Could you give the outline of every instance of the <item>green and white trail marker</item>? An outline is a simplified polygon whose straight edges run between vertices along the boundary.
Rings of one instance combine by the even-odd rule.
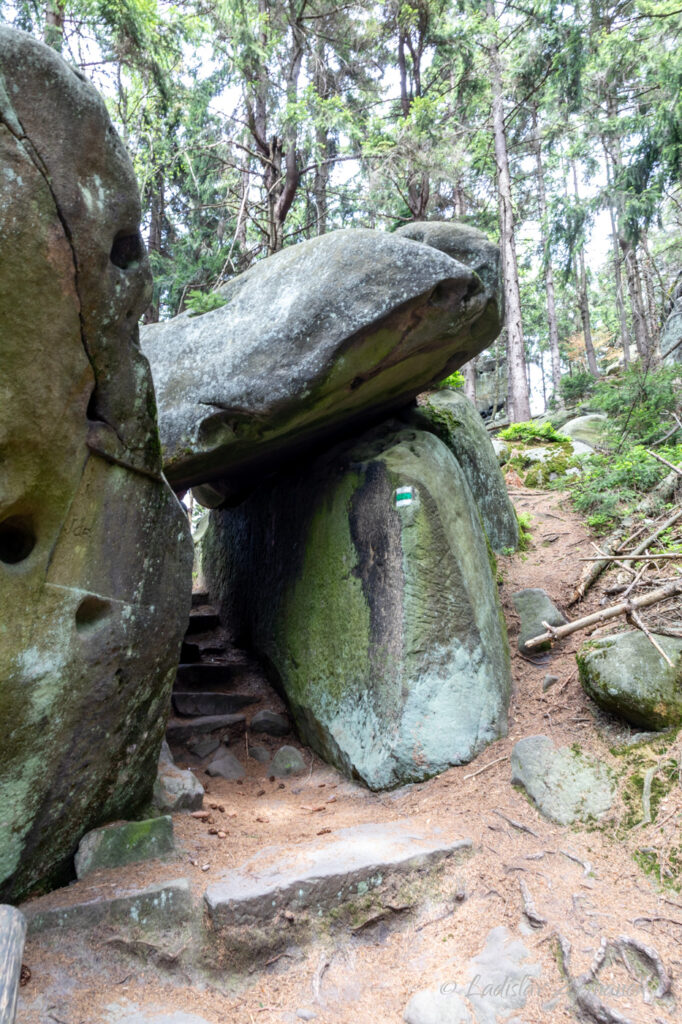
[[[395,492],[395,506],[398,508],[410,505],[413,501],[413,487],[411,486],[404,485],[397,488]]]

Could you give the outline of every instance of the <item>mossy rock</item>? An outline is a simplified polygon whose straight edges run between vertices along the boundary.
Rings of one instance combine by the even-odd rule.
[[[116,868],[132,863],[168,856],[174,852],[173,824],[170,816],[162,816],[141,821],[118,823],[96,829],[86,834],[81,840],[75,858],[76,875],[79,879],[96,870],[104,868]]]
[[[583,646],[577,656],[581,684],[588,695],[602,708],[643,729],[661,730],[682,724],[682,639],[656,635],[656,640],[672,662],[671,668],[652,645],[643,632],[636,630],[590,641]]]
[[[212,593],[221,597],[224,617],[236,634],[256,646],[284,691],[300,737],[328,761],[376,790],[426,778],[453,764],[466,762],[505,731],[511,671],[506,634],[479,513],[463,473],[450,451],[433,434],[389,425],[354,444],[342,446],[263,489],[238,509],[215,513],[203,560]]]

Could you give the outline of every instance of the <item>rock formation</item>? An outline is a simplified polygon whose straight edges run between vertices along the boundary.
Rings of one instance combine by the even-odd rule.
[[[0,755],[0,899],[14,899],[42,882],[63,878],[82,834],[98,824],[131,813],[151,796],[175,666],[189,607],[192,551],[185,516],[162,475],[153,390],[148,364],[138,348],[137,320],[148,299],[150,273],[139,231],[139,199],[131,165],[97,93],[51,50],[26,34],[0,26],[0,320],[2,324],[0,430],[0,707],[4,738]]]
[[[452,454],[432,433],[387,424],[357,441],[342,445],[265,486],[238,508],[215,513],[202,560],[212,596],[222,599],[223,613],[241,642],[248,642],[261,654],[283,688],[300,736],[323,757],[376,790],[426,778],[453,764],[468,761],[489,742],[505,733],[511,673],[506,635],[479,515],[464,474]]]
[[[488,345],[500,331],[497,250],[477,231],[473,257],[478,272],[435,248],[376,230],[341,230],[292,246],[257,264],[218,291],[226,305],[197,317],[185,313],[170,321],[143,329],[142,346],[150,361],[160,407],[160,426],[167,477],[176,488],[212,482],[197,495],[209,507],[240,500],[264,474],[307,446],[334,443],[340,432],[355,433],[369,417],[375,422],[406,403],[426,386],[442,379]]]

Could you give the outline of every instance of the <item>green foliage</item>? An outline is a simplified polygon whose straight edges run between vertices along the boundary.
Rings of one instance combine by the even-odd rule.
[[[438,387],[443,388],[460,389],[464,386],[465,380],[464,376],[462,375],[460,371],[455,371],[439,383]]]
[[[501,440],[528,443],[551,443],[570,444],[570,438],[559,433],[549,422],[541,424],[532,421],[515,423],[501,431],[498,436]]]
[[[599,381],[594,389],[593,403],[609,415],[607,434],[617,451],[622,450],[627,443],[639,442],[650,445],[663,438],[674,424],[671,414],[682,405],[682,366],[660,368],[655,371],[641,369],[640,364],[635,364],[618,376]]]
[[[575,508],[587,516],[586,522],[599,534],[604,534],[613,529],[624,516],[628,515],[643,496],[659,483],[668,472],[665,466],[647,454],[643,446],[635,445],[622,455],[596,454],[589,456],[584,462],[585,470],[583,474],[570,480],[570,495]],[[682,462],[682,444],[658,449],[660,454],[674,464]],[[557,482],[556,486],[563,489],[568,485],[565,478]]]
[[[572,405],[586,398],[592,394],[594,390],[596,382],[594,377],[589,371],[583,370],[578,370],[569,375],[563,376],[560,382],[560,390],[562,398],[567,405]]]
[[[197,316],[220,308],[226,304],[226,300],[222,295],[217,292],[204,292],[194,289],[190,291],[186,301],[186,306],[189,308],[191,316]]]
[[[532,542],[532,537],[531,528],[532,518],[530,513],[523,512],[516,512],[516,515],[519,528],[519,532],[518,551],[523,552],[530,550]]]

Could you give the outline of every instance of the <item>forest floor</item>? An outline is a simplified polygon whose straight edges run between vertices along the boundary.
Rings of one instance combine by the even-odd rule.
[[[454,768],[425,783],[378,795],[346,780],[305,750],[309,774],[282,783],[268,781],[266,768],[251,759],[243,784],[197,775],[209,789],[203,805],[223,804],[227,840],[208,835],[207,825],[185,814],[174,815],[176,838],[184,853],[184,864],[143,865],[124,871],[126,882],[146,882],[188,874],[197,893],[268,844],[291,846],[315,840],[326,829],[406,818],[445,826],[449,832],[473,839],[474,853],[463,863],[445,865],[437,888],[417,911],[343,937],[323,933],[317,942],[266,962],[255,962],[249,973],[209,984],[178,971],[164,975],[142,960],[118,959],[104,939],[82,956],[77,947],[38,936],[27,943],[24,959],[32,974],[19,1002],[18,1024],[94,1024],[122,1020],[135,1011],[196,1014],[211,1024],[276,1024],[300,1021],[299,1011],[309,1011],[320,1024],[397,1024],[411,996],[420,989],[466,982],[469,961],[484,949],[490,929],[503,925],[527,947],[529,963],[541,965],[541,975],[529,979],[527,1004],[514,1020],[534,1024],[576,1019],[557,959],[557,934],[572,943],[571,973],[586,971],[603,941],[626,935],[656,949],[673,980],[673,993],[682,1002],[682,923],[682,898],[674,888],[663,888],[633,857],[641,847],[658,850],[659,864],[674,864],[682,810],[682,787],[676,783],[661,795],[652,824],[637,828],[641,813],[628,797],[629,778],[661,756],[661,742],[679,755],[679,741],[672,735],[631,752],[612,753],[635,732],[598,712],[578,684],[575,654],[585,634],[574,634],[532,662],[517,651],[518,625],[510,595],[523,587],[543,587],[564,611],[582,567],[577,557],[589,552],[590,535],[563,493],[516,488],[511,492],[517,511],[531,513],[532,546],[527,552],[498,558],[501,596],[509,630],[514,684],[507,737],[489,746],[472,764]],[[510,754],[517,739],[543,732],[558,745],[577,745],[609,766],[619,779],[619,794],[611,811],[597,823],[562,827],[545,820],[510,782]],[[601,1000],[632,1024],[660,1024],[678,1019],[674,1005],[653,999],[621,962],[613,962],[599,974]],[[520,883],[524,883],[545,926],[529,928]],[[569,617],[575,618],[599,607],[604,585],[596,587]],[[550,672],[560,680],[543,693],[543,679]]]

